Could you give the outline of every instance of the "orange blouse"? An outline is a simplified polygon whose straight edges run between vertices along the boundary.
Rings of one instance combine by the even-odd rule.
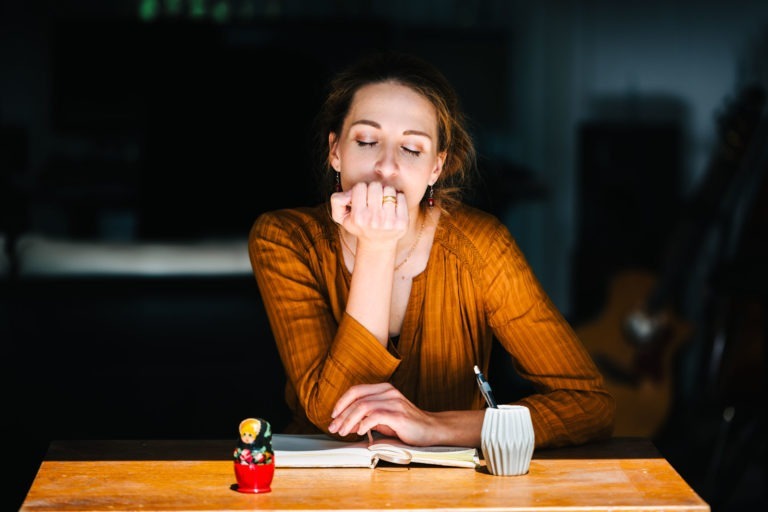
[[[249,236],[249,255],[287,378],[286,399],[294,415],[291,432],[326,432],[336,400],[352,385],[389,381],[419,408],[429,411],[481,409],[485,404],[472,371],[475,363],[486,373],[494,335],[508,352],[519,375],[533,385],[536,393],[515,402],[530,408],[537,448],[580,443],[611,435],[615,405],[595,365],[574,332],[544,292],[507,228],[492,215],[464,206],[440,217],[426,269],[414,278],[398,345],[384,348],[375,337],[345,311],[351,276],[344,263],[338,227],[331,219],[327,204],[311,208],[297,208],[264,213],[255,221]]]

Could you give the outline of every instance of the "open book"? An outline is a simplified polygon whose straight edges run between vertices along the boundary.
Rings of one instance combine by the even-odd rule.
[[[419,463],[446,466],[474,468],[479,461],[476,448],[447,446],[413,447],[393,438],[384,437],[374,438],[373,443],[366,439],[355,442],[346,442],[337,440],[323,434],[308,435],[273,434],[272,442],[276,467],[375,467],[380,460],[399,464]]]

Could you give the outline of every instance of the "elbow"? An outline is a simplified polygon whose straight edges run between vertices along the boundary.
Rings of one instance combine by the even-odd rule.
[[[613,434],[615,422],[616,406],[616,402],[613,396],[606,391],[597,393],[592,414],[595,419],[594,430],[594,439],[605,439],[610,438]]]

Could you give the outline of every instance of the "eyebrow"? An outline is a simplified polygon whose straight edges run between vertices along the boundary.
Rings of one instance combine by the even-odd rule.
[[[381,125],[375,121],[362,119],[351,123],[350,127],[360,124],[367,125],[381,130]],[[425,137],[431,140],[432,138],[428,133],[418,130],[409,129],[404,131],[402,135],[417,135]]]

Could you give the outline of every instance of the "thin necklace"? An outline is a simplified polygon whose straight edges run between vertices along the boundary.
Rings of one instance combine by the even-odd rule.
[[[394,271],[396,271],[404,265],[412,255],[422,235],[426,222],[426,214],[423,219],[419,230],[416,237],[405,258],[398,264],[394,267]],[[356,254],[347,243],[342,232],[340,230],[340,238],[342,243],[355,259]]]

